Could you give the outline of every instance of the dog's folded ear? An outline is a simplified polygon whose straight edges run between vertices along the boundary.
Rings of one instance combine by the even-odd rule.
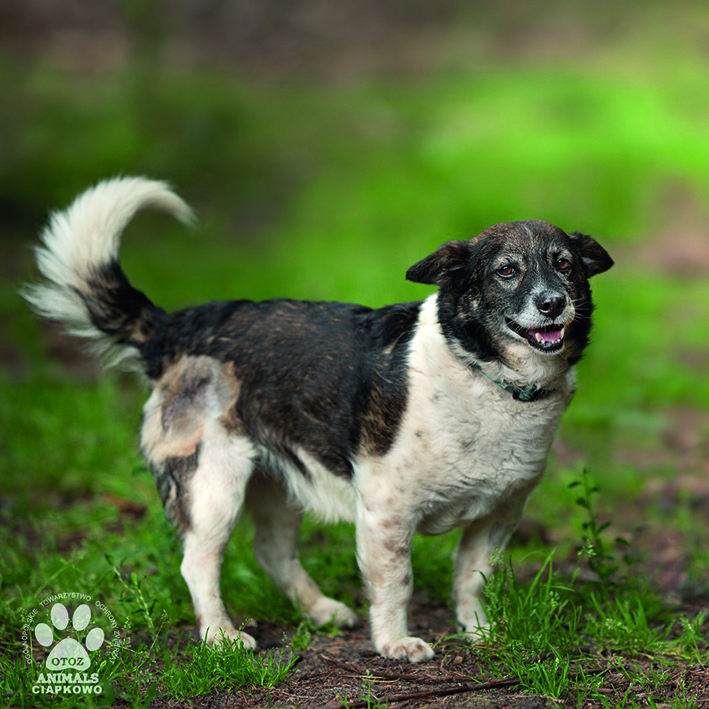
[[[576,249],[581,257],[587,276],[590,277],[608,270],[613,266],[614,261],[603,247],[590,236],[576,232],[569,235]]]
[[[471,242],[463,240],[452,240],[444,244],[433,253],[409,268],[406,274],[407,280],[418,283],[442,286],[451,282],[470,263],[471,251]]]

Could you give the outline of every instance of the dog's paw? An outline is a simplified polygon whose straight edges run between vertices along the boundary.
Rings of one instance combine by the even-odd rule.
[[[319,626],[331,623],[338,627],[344,627],[351,628],[357,625],[358,621],[358,617],[352,610],[342,603],[326,597],[322,597],[308,609],[307,614],[316,625]]]
[[[433,658],[435,653],[431,647],[424,641],[419,638],[409,636],[384,644],[379,649],[380,653],[385,657],[391,659],[395,659],[408,661],[412,663],[427,661]]]
[[[458,628],[460,639],[473,644],[483,641],[487,637],[489,630],[489,622],[483,610],[477,602],[471,607],[458,607]]]
[[[465,642],[472,644],[477,644],[483,642],[486,638],[488,634],[489,628],[488,624],[483,625],[475,624],[466,625],[459,622],[458,627],[458,634],[456,637]]]
[[[210,628],[205,629],[202,633],[202,639],[209,645],[223,649],[227,649],[235,643],[242,645],[244,649],[254,649],[258,646],[256,640],[249,634],[231,627],[226,628],[221,626],[214,629]]]

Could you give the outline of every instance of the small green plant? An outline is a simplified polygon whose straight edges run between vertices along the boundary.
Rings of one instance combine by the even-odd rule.
[[[519,667],[517,673],[520,678],[522,687],[531,692],[556,699],[562,697],[569,687],[569,678],[570,660],[566,657],[555,656],[552,661],[544,661],[528,663],[523,667]]]
[[[305,619],[299,623],[294,632],[291,639],[290,644],[294,652],[302,652],[306,650],[310,647],[312,640],[312,633],[317,630],[311,620]]]
[[[581,494],[576,500],[577,504],[586,510],[587,518],[583,523],[582,544],[577,548],[579,555],[586,558],[589,567],[597,576],[603,588],[607,589],[616,582],[615,578],[621,567],[603,535],[604,531],[610,526],[610,522],[599,523],[598,513],[592,497],[600,491],[590,477],[585,467],[582,471],[580,480],[575,481],[568,485],[570,489],[581,487]],[[624,538],[618,537],[614,541],[619,545],[627,546],[628,542]],[[626,554],[623,561],[628,562],[628,558]]]
[[[523,659],[544,654],[564,645],[576,635],[580,618],[579,610],[573,605],[574,579],[565,582],[554,570],[552,551],[529,585],[522,584],[517,578],[511,563],[501,567],[488,582],[486,589],[486,609],[492,626],[491,633],[508,648],[513,650]]]
[[[709,661],[709,650],[705,639],[702,634],[702,630],[707,618],[707,613],[703,610],[692,620],[684,616],[679,617],[679,623],[682,629],[682,633],[676,641],[680,654],[690,658],[694,663],[706,665]]]
[[[106,554],[105,558],[124,590],[121,600],[130,603],[136,603],[138,606],[136,613],[140,613],[144,620],[151,636],[155,640],[159,633],[159,629],[152,618],[155,602],[148,604],[142,588],[142,581],[135,572],[131,572],[129,577],[130,583],[125,579],[116,565],[113,558],[110,554]]]
[[[34,697],[31,692],[31,688],[36,672],[19,656],[13,657],[8,653],[1,653],[0,658],[0,693],[3,703],[9,706],[28,707],[32,706]]]
[[[374,679],[369,670],[367,670],[362,689],[362,694],[359,701],[362,704],[366,705],[367,709],[386,709],[389,705],[389,701],[385,699],[384,701],[380,700],[374,695],[373,690]],[[347,696],[338,694],[338,698],[342,704],[343,709],[350,709],[350,707]]]
[[[225,690],[234,686],[243,687],[255,686],[264,687],[271,687],[287,679],[292,673],[299,658],[288,650],[280,651],[272,648],[267,654],[260,654],[245,648],[241,642],[223,638],[220,646],[210,646],[205,643],[200,643],[192,647],[189,655],[178,662],[167,650],[164,656],[165,667],[162,676],[162,684],[167,692],[176,697],[191,697],[203,695],[219,690]]]

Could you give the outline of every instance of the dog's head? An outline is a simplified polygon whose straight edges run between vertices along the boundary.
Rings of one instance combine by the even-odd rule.
[[[569,234],[544,221],[532,220],[494,225],[470,240],[450,241],[408,270],[407,280],[439,286],[439,320],[445,335],[456,349],[461,348],[478,361],[498,360],[511,366],[522,358],[528,360],[530,355],[546,358],[555,358],[573,364],[579,359],[588,342],[592,304],[588,278],[607,270],[614,264],[611,257],[592,237],[577,233]]]

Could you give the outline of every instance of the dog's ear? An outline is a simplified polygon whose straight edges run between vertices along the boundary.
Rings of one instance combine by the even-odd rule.
[[[606,271],[612,267],[614,262],[605,249],[590,236],[576,232],[569,235],[582,260],[587,276],[590,277]]]
[[[451,282],[457,274],[470,263],[471,245],[469,241],[459,240],[452,240],[444,244],[433,253],[409,268],[406,274],[407,280],[418,283],[442,286]]]

